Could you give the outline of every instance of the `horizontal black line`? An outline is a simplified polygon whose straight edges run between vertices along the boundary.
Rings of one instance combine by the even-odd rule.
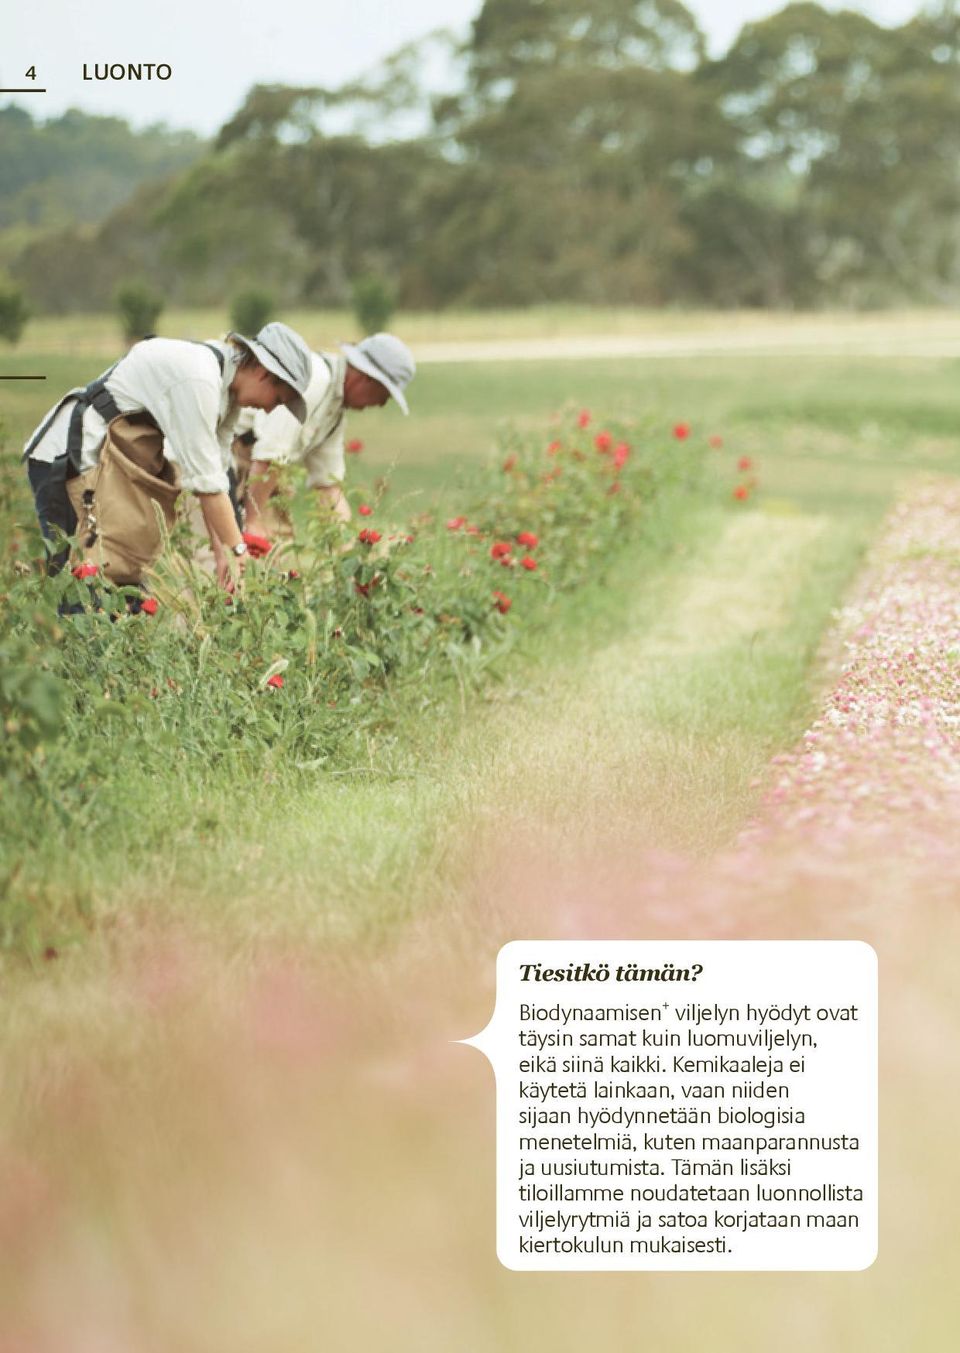
[[[48,92],[46,88],[39,88],[29,87],[27,88],[0,88],[0,93],[43,93]]]
[[[46,375],[0,375],[0,380],[28,380],[39,381],[47,379]]]

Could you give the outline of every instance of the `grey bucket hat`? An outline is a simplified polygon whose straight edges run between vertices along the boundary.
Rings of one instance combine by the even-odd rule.
[[[340,344],[349,364],[382,384],[400,407],[404,414],[408,414],[409,410],[403,391],[415,375],[416,367],[414,359],[409,349],[400,339],[389,333],[381,332],[364,339],[358,344]]]
[[[307,410],[304,397],[312,376],[313,367],[311,351],[305,341],[292,329],[281,322],[271,322],[263,327],[253,340],[233,332],[228,336],[245,346],[267,370],[291,386],[297,393],[287,406],[300,423],[306,420]]]

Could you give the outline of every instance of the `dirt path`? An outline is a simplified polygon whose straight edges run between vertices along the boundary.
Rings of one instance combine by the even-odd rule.
[[[439,343],[421,342],[415,346],[420,363],[574,360],[629,358],[657,359],[728,355],[950,358],[960,356],[960,319],[949,317],[890,316],[865,319],[860,317],[776,317],[766,321],[742,323],[735,316],[699,325],[690,332],[677,332],[671,318],[664,325],[671,332],[547,337],[456,341]]]

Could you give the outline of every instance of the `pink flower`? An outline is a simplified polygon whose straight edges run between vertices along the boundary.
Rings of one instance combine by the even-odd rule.
[[[522,531],[516,537],[517,543],[531,549],[537,548],[539,541],[538,536],[531,532],[527,531]]]
[[[448,519],[445,524],[447,530],[454,531],[462,529],[466,524],[466,518],[461,516]]]
[[[358,537],[361,543],[370,544],[374,544],[380,541],[382,537],[380,532],[370,528],[365,528],[359,532]]]
[[[96,576],[99,570],[97,565],[89,562],[85,562],[72,568],[72,573],[75,578],[80,579]]]
[[[359,454],[363,448],[363,442],[357,438],[352,438],[346,442],[346,451],[352,454]]]
[[[268,687],[279,690],[283,688],[284,684],[284,679],[282,675],[278,674],[275,674],[270,677],[266,683]]]
[[[596,449],[599,453],[604,454],[609,451],[613,443],[612,435],[606,431],[600,431],[594,438],[594,444]]]
[[[748,456],[741,456],[736,464],[739,471],[747,471],[751,469],[753,465],[752,459]]]
[[[157,613],[159,603],[155,597],[147,597],[141,601],[140,606],[141,611],[146,614],[152,616]]]
[[[750,491],[749,486],[741,484],[736,487],[733,491],[733,498],[739,501],[744,501],[748,499]]]
[[[621,442],[615,448],[613,458],[613,463],[616,469],[621,469],[629,457],[630,449],[628,444]]]
[[[535,571],[538,566],[536,561],[529,555],[521,558],[521,566],[528,571]]]
[[[687,422],[682,422],[675,425],[673,429],[673,437],[679,440],[684,440],[690,436],[691,428]]]
[[[547,454],[552,456],[557,454],[561,449],[562,443],[558,440],[554,440],[547,446]]]
[[[590,423],[591,419],[591,415],[589,411],[584,409],[579,414],[577,420],[577,425],[581,428],[586,428]]]
[[[358,510],[359,515],[364,516],[368,516],[372,514],[373,510],[371,506],[365,503],[359,505]]]

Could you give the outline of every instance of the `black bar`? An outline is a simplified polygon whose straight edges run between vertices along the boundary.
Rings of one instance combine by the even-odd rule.
[[[6,94],[11,93],[16,93],[20,94],[27,93],[43,93],[48,92],[46,88],[38,88],[31,87],[27,88],[0,88],[0,93]]]
[[[48,379],[45,375],[0,375],[0,380],[27,380],[40,381]]]

